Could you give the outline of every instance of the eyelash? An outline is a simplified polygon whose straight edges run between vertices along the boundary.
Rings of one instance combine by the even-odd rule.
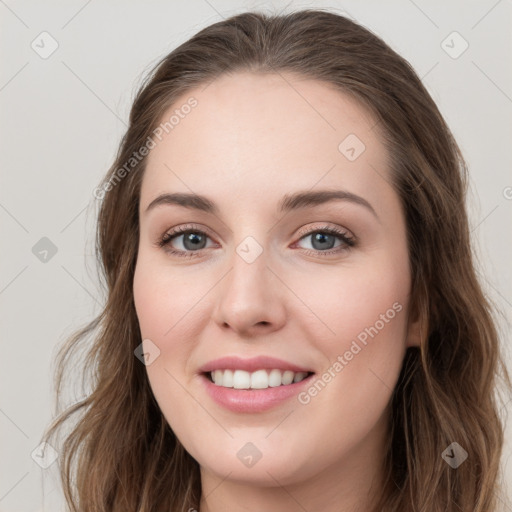
[[[319,228],[300,233],[299,241],[308,236],[318,233],[333,235],[339,238],[346,245],[326,251],[307,249],[303,249],[307,254],[315,256],[329,256],[333,254],[338,254],[351,249],[356,243],[355,238],[350,236],[344,231],[328,226],[324,226],[323,228]],[[189,225],[190,226],[181,226],[170,232],[167,232],[158,240],[156,245],[161,248],[165,248],[165,251],[175,256],[187,258],[199,256],[204,249],[192,251],[185,251],[173,249],[168,247],[169,243],[178,236],[189,233],[193,233],[203,235],[209,237],[208,233]]]

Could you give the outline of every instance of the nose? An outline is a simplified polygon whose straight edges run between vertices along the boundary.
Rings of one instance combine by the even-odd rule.
[[[284,325],[286,318],[285,302],[286,298],[286,288],[276,276],[276,272],[267,265],[270,263],[265,250],[251,263],[235,251],[231,260],[231,268],[216,288],[217,297],[215,301],[216,305],[212,316],[214,320],[221,329],[226,330],[230,329],[240,337],[252,337],[259,334],[267,334],[280,329]]]

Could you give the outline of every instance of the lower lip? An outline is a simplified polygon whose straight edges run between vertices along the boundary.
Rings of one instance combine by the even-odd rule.
[[[265,411],[275,407],[299,393],[301,389],[308,385],[314,374],[312,374],[300,382],[257,390],[249,389],[249,390],[229,388],[215,385],[209,378],[204,375],[201,376],[208,394],[216,403],[234,412],[243,413],[256,413]]]

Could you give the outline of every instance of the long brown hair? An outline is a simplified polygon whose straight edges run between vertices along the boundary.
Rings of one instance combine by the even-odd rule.
[[[184,449],[162,415],[150,388],[145,368],[133,354],[141,339],[132,290],[139,236],[138,213],[140,190],[146,159],[132,160],[152,135],[164,112],[188,91],[206,84],[224,74],[242,71],[279,73],[288,72],[329,83],[372,111],[391,158],[392,184],[400,197],[405,215],[412,280],[411,307],[423,321],[424,335],[421,346],[408,348],[391,404],[390,443],[385,462],[387,483],[376,510],[393,512],[438,511],[493,512],[497,510],[504,425],[498,413],[498,376],[510,388],[510,378],[500,353],[499,339],[492,307],[477,279],[466,214],[467,164],[440,112],[410,64],[372,32],[345,17],[322,10],[309,9],[278,15],[247,12],[208,26],[163,58],[146,78],[134,100],[127,129],[114,162],[101,184],[101,202],[97,226],[96,251],[106,290],[106,303],[100,315],[63,345],[59,351],[55,375],[57,398],[62,393],[66,374],[73,372],[72,356],[80,357],[78,362],[89,385],[86,397],[63,409],[46,431],[44,440],[56,446],[55,436],[74,418],[73,427],[59,446],[60,474],[67,503],[73,512],[141,512],[198,510],[201,493],[199,465]],[[451,450],[457,442],[469,455],[456,469],[442,459],[446,449]]]

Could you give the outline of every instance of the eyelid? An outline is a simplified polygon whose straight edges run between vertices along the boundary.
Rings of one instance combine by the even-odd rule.
[[[313,227],[302,227],[297,234],[297,240],[292,244],[295,245],[304,238],[318,232],[325,232],[341,239],[345,247],[327,250],[325,251],[306,249],[300,249],[307,254],[321,255],[328,256],[334,254],[339,254],[344,250],[349,249],[358,242],[357,238],[353,235],[351,231],[343,227],[336,225],[329,225],[324,222],[321,226]],[[211,231],[206,227],[192,223],[181,225],[167,229],[155,244],[167,252],[178,256],[189,257],[199,256],[206,248],[195,250],[197,251],[185,251],[177,249],[171,249],[167,247],[173,239],[188,232],[196,232],[202,234],[215,241]]]
[[[328,231],[332,231],[337,233],[346,235],[347,237],[356,241],[357,239],[350,230],[341,226],[335,225],[330,225],[324,221],[321,226],[309,227],[304,227],[299,230],[298,233],[299,238],[317,232]]]
[[[195,232],[202,233],[206,235],[213,240],[215,239],[212,231],[208,228],[204,226],[192,223],[187,223],[189,224],[180,225],[173,227],[167,229],[161,237],[157,241],[157,245],[162,246],[161,242],[168,237],[170,242],[171,238],[172,239],[188,232]]]
[[[313,227],[304,227],[300,228],[296,235],[300,238],[317,231],[333,229],[333,230],[342,232],[355,240],[358,240],[349,229],[339,226],[333,225],[333,226],[320,222],[321,226]],[[213,232],[205,226],[193,223],[187,223],[189,224],[179,225],[174,227],[168,228],[162,236],[169,234],[176,235],[184,232],[196,230],[199,232],[203,232],[214,239]]]

